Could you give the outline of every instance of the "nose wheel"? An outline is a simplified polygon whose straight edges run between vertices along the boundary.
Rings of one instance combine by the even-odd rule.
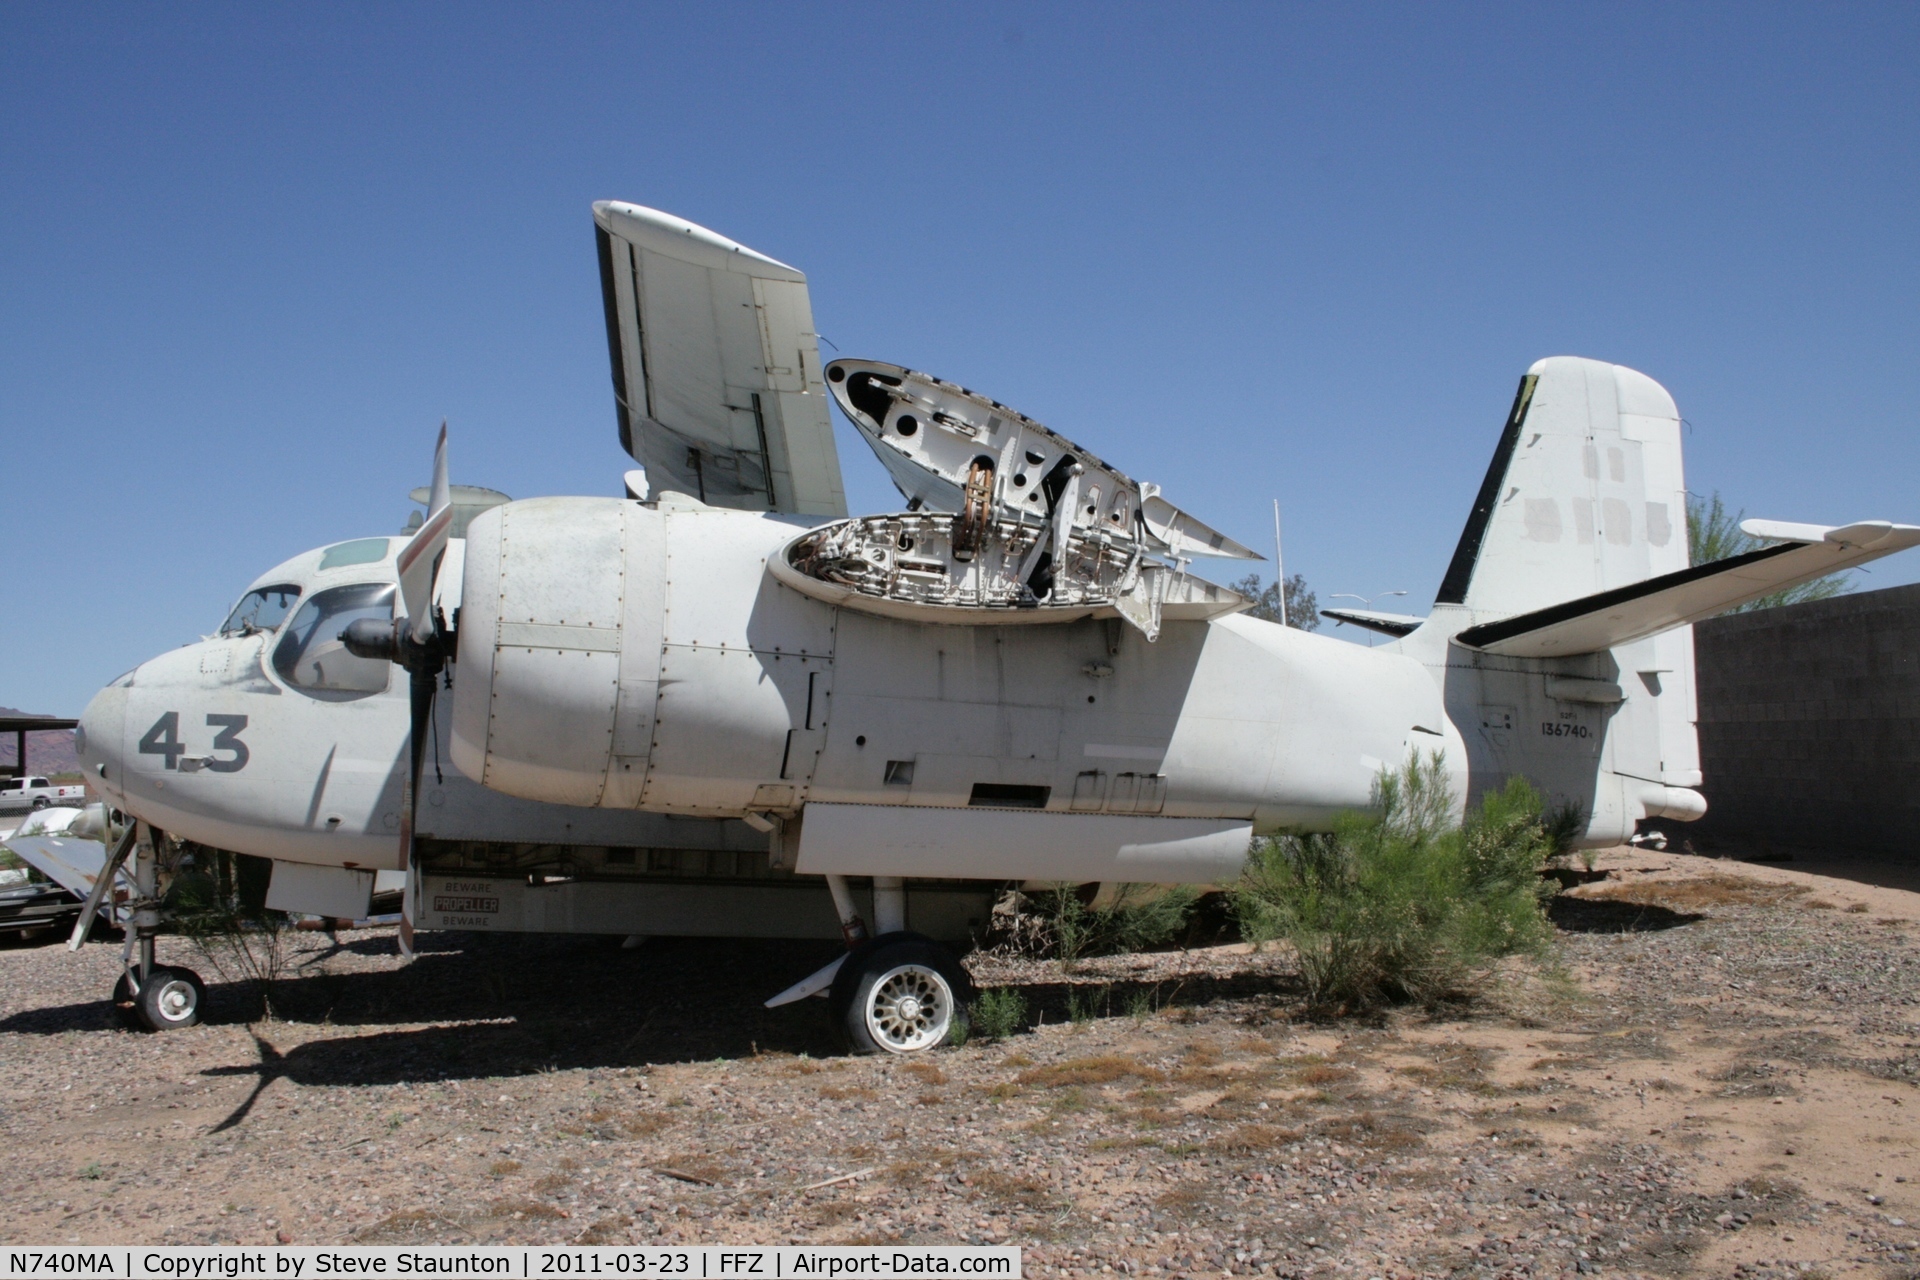
[[[829,1000],[834,1026],[852,1053],[920,1053],[965,1034],[971,985],[964,970],[946,948],[916,934],[893,933],[868,941],[849,954],[835,977]]]
[[[205,996],[205,984],[193,970],[174,966],[153,966],[145,983],[137,987],[132,973],[123,973],[115,986],[113,1000],[117,1020],[131,1030],[166,1031],[191,1027],[199,1023]]]

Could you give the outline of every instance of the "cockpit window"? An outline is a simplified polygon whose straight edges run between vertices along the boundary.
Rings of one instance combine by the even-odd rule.
[[[279,626],[300,596],[300,587],[280,584],[255,589],[247,593],[233,610],[218,632],[222,636],[249,635],[262,631],[270,631]]]
[[[274,650],[273,668],[292,686],[322,696],[361,695],[383,691],[387,687],[393,665],[386,660],[362,658],[349,653],[339,636],[352,622],[364,618],[391,621],[395,586],[390,583],[367,583],[335,587],[317,593],[301,607]]]
[[[322,571],[365,564],[377,563],[385,559],[388,553],[389,540],[385,538],[369,538],[332,545],[325,551],[318,567]]]

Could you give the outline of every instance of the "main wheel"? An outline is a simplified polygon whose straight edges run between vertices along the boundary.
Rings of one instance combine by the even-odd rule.
[[[50,803],[49,799],[43,795],[33,798],[32,805],[33,810],[39,810],[47,808]]]
[[[906,1054],[932,1049],[967,1030],[967,1002],[972,989],[966,974],[948,950],[916,934],[896,933],[872,940],[852,952],[836,976],[829,1003],[838,1029],[851,1051],[861,1054],[885,1053]]]
[[[206,988],[198,975],[185,968],[156,965],[135,1001],[141,1024],[152,1031],[165,1031],[190,1027],[198,1024]]]

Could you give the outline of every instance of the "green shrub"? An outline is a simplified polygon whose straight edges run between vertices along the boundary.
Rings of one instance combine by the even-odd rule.
[[[270,1019],[276,1014],[274,1002],[293,953],[293,922],[286,913],[264,907],[272,865],[267,859],[201,848],[195,851],[195,869],[175,875],[166,899],[177,931],[190,941],[199,954],[224,980],[249,982],[261,1000],[263,1014]]]
[[[1041,895],[1038,905],[1046,916],[1054,955],[1067,964],[1092,956],[1135,952],[1164,944],[1180,934],[1188,925],[1200,896],[1193,887],[1123,883],[1115,886],[1110,897],[1094,906],[1084,904],[1069,885],[1060,885]]]
[[[1013,988],[992,988],[981,993],[971,1008],[971,1025],[973,1030],[986,1039],[999,1040],[1010,1037],[1023,1027],[1027,1014],[1027,1001],[1021,992]]]
[[[1244,936],[1251,940],[1286,939],[1296,950],[1311,1005],[1356,1011],[1390,1001],[1434,1002],[1471,991],[1501,956],[1546,951],[1552,935],[1541,904],[1548,891],[1538,873],[1547,858],[1576,832],[1577,812],[1545,814],[1540,794],[1520,777],[1490,795],[1456,827],[1452,819],[1454,800],[1438,754],[1377,779],[1371,812],[1342,814],[1332,832],[1277,836],[1254,842],[1246,871],[1230,896]]]

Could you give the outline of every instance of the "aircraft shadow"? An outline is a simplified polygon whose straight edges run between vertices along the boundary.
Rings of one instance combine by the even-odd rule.
[[[370,958],[393,954],[391,934],[312,940],[272,991],[275,1015],[292,1023],[364,1029],[362,1034],[328,1034],[279,1050],[273,1022],[262,1022],[259,990],[251,983],[209,981],[204,1017],[211,1025],[248,1025],[256,1041],[257,1063],[213,1068],[207,1075],[258,1077],[254,1095],[272,1079],[345,1086],[521,1075],[556,1070],[710,1060],[772,1052],[830,1056],[840,1052],[821,1000],[805,1000],[775,1009],[763,1008],[763,999],[830,961],[839,949],[831,942],[657,939],[629,952],[611,938],[523,935],[423,934],[424,952],[410,965],[322,971],[308,961],[343,951]],[[1137,982],[1034,983],[1022,987],[1028,1025],[1135,1013],[1255,995],[1290,999],[1294,994],[1268,974]],[[110,1029],[118,1026],[105,999],[21,1011],[0,1021],[0,1034],[49,1034]]]
[[[1555,928],[1567,933],[1601,933],[1606,934],[1662,931],[1690,924],[1705,918],[1701,914],[1676,911],[1663,906],[1608,899],[1584,899],[1561,895],[1550,900],[1547,907],[1548,916]]]

